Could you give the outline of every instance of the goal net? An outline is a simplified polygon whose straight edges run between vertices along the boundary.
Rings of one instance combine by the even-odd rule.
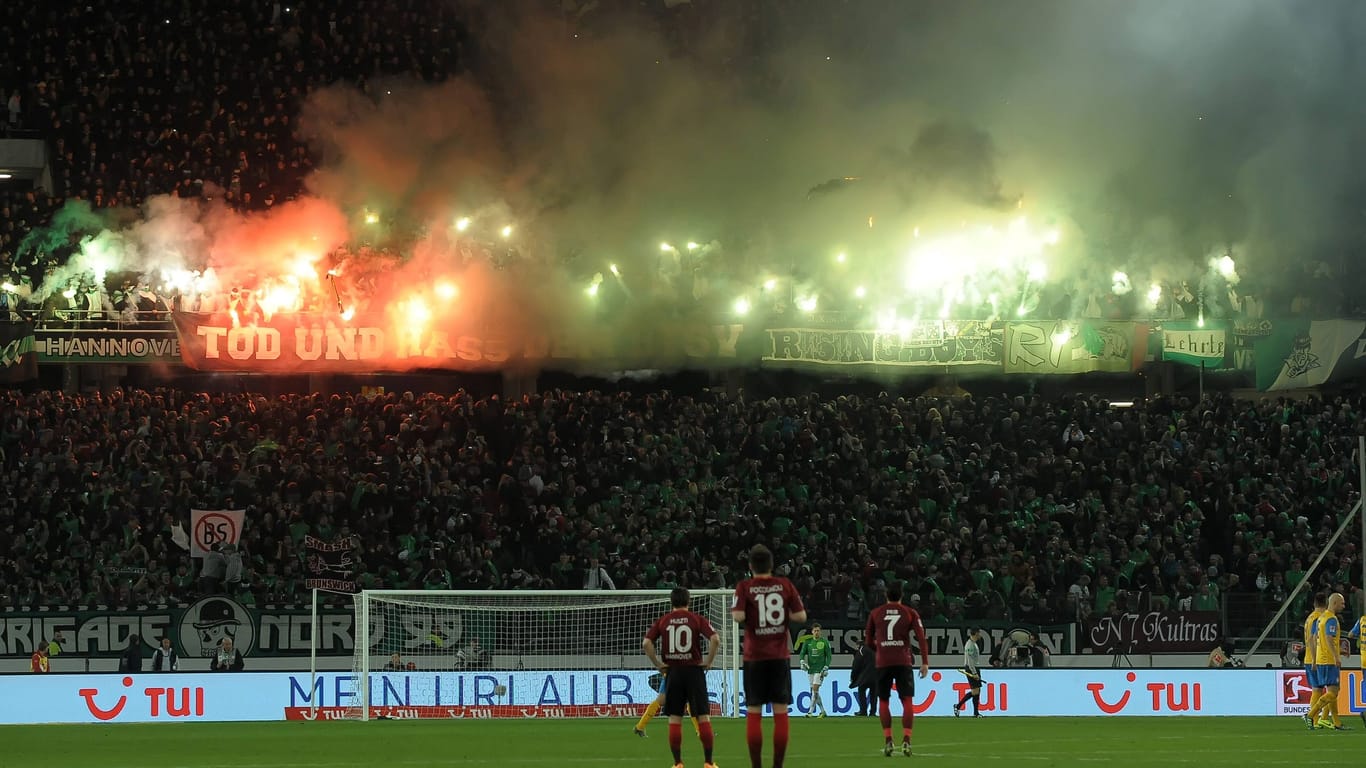
[[[379,591],[356,593],[355,692],[342,716],[364,720],[374,718],[637,717],[656,696],[659,679],[640,648],[647,629],[670,608],[668,591]],[[708,679],[713,715],[734,716],[739,706],[739,628],[729,616],[730,590],[692,590],[691,609],[707,617],[719,634],[721,646]]]

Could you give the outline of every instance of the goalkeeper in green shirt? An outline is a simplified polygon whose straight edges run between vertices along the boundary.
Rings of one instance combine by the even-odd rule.
[[[820,692],[820,688],[829,670],[832,657],[830,642],[822,636],[822,630],[819,622],[811,626],[811,634],[801,641],[799,650],[800,666],[809,676],[812,704],[806,716],[810,717],[815,716],[818,707],[820,711],[819,716],[823,718],[827,716]]]

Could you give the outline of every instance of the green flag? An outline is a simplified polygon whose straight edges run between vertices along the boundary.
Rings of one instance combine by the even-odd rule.
[[[1227,367],[1229,324],[1224,321],[1193,322],[1189,321],[1171,321],[1163,324],[1162,343],[1162,356],[1164,360],[1187,365],[1202,366],[1211,369],[1222,369]]]

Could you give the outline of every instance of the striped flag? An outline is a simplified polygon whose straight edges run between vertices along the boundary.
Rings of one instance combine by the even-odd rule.
[[[37,377],[37,363],[35,349],[34,327],[31,323],[15,322],[0,323],[0,381],[12,383],[29,380]]]

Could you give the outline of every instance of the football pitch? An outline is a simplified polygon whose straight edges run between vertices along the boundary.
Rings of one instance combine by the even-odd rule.
[[[645,739],[634,737],[628,720],[291,722],[287,723],[211,723],[0,727],[0,768],[370,768],[434,766],[505,766],[509,768],[547,768],[551,766],[671,766],[666,721],[655,719]],[[1357,759],[1366,747],[1366,733],[1360,720],[1351,721],[1349,732],[1307,731],[1298,718],[1025,718],[975,719],[922,718],[915,729],[915,753],[909,760],[929,765],[1012,761],[1027,765],[1199,766],[1204,768],[1346,763]],[[881,756],[881,734],[875,718],[793,719],[786,765],[796,768],[876,761],[891,765],[909,758]],[[716,761],[721,768],[749,768],[742,720],[716,720]],[[702,765],[702,754],[691,725],[684,724],[684,763],[690,768]],[[771,765],[766,744],[765,765]]]

